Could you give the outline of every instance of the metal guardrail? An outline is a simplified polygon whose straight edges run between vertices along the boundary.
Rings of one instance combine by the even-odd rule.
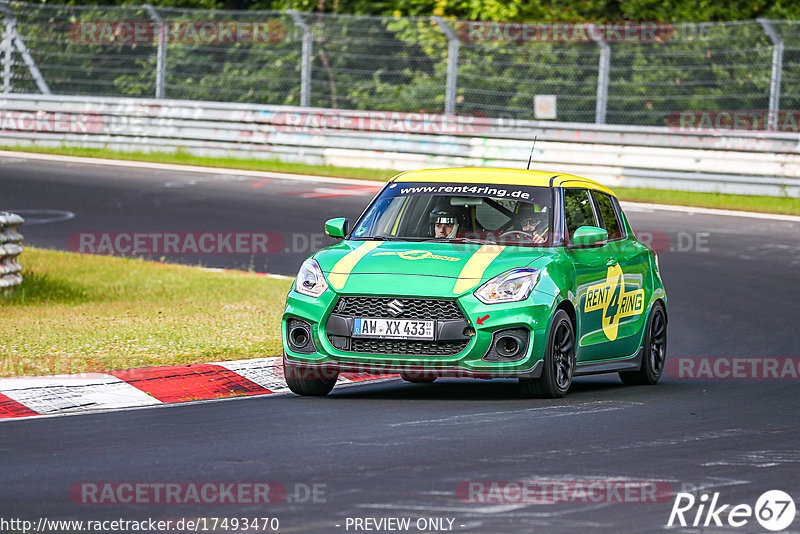
[[[128,151],[162,152],[180,149],[197,155],[258,158],[315,164],[408,170],[430,167],[477,165],[521,168],[527,162],[532,140],[538,135],[534,156],[535,167],[587,176],[613,186],[620,186],[800,197],[800,138],[795,134],[758,132],[746,133],[675,132],[671,129],[537,121],[513,121],[471,116],[321,109],[189,101],[25,95],[10,95],[0,98],[0,145],[82,146]]]
[[[19,261],[19,256],[23,251],[22,242],[23,236],[19,233],[18,228],[25,220],[18,215],[12,213],[0,212],[0,289],[16,285],[22,282],[22,267]]]

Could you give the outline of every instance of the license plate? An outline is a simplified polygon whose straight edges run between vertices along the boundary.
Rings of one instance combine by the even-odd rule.
[[[370,318],[354,318],[353,331],[353,337],[371,337],[393,339],[411,339],[434,340],[434,321],[428,320],[390,319]]]

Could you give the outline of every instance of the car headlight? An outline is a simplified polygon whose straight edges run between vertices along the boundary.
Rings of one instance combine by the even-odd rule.
[[[491,304],[513,302],[525,300],[530,294],[539,276],[539,270],[528,268],[517,268],[497,276],[483,284],[474,294],[478,299],[485,304]]]
[[[301,266],[296,279],[295,287],[296,291],[304,295],[314,297],[318,297],[328,288],[328,284],[317,262],[312,259],[307,259]]]

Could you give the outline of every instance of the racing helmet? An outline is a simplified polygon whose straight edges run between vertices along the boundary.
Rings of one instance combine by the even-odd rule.
[[[434,209],[430,214],[429,218],[430,222],[430,234],[435,237],[435,224],[452,224],[454,229],[445,237],[450,238],[455,237],[459,229],[461,221],[461,218],[456,211],[445,207]]]

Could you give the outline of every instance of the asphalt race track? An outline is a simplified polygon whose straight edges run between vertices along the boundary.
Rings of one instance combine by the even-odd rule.
[[[429,385],[412,385],[396,380],[336,390],[327,398],[257,397],[85,415],[8,421],[0,424],[0,517],[98,520],[103,519],[277,517],[281,532],[355,532],[353,518],[425,518],[442,518],[444,528],[426,527],[429,532],[459,532],[655,532],[665,530],[674,501],[673,492],[688,491],[699,497],[719,492],[719,504],[754,504],[766,490],[779,489],[800,500],[800,380],[796,377],[779,380],[680,378],[673,371],[656,387],[626,387],[613,375],[577,379],[567,398],[552,401],[522,399],[514,381],[446,380]],[[179,254],[166,260],[293,275],[312,247],[328,217],[357,217],[374,190],[349,185],[209,174],[0,158],[1,209],[19,212],[31,222],[21,227],[27,245],[67,249],[81,232],[270,232],[283,239],[284,250],[274,254]],[[649,235],[658,254],[669,298],[669,358],[798,359],[798,299],[800,295],[800,223],[636,208],[625,210],[638,234]],[[81,482],[211,482],[275,482],[287,488],[287,500],[268,505],[228,504],[76,504],[70,500],[69,488]],[[671,490],[665,497],[644,503],[610,497],[597,502],[574,497],[564,502],[472,502],[461,490],[468,482],[560,481],[572,484],[654,482]],[[730,528],[726,511],[719,516],[725,528],[711,526],[704,531],[766,532],[753,517],[743,528]],[[800,532],[798,520],[786,532]],[[316,499],[305,491],[315,486]],[[685,517],[694,521],[696,507]]]

